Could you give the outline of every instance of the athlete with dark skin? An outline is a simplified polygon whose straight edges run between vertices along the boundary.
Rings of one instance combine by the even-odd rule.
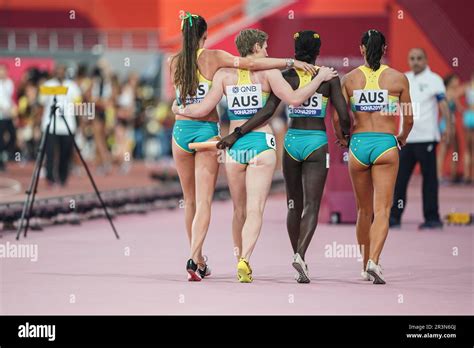
[[[350,119],[342,92],[339,78],[335,77],[329,81],[322,83],[313,96],[300,106],[289,109],[291,121],[289,130],[285,138],[285,150],[283,156],[283,172],[285,177],[288,207],[287,220],[287,228],[293,250],[295,254],[293,264],[298,273],[295,277],[298,283],[310,283],[307,266],[304,260],[306,252],[317,226],[319,209],[328,170],[326,163],[326,155],[328,151],[325,122],[324,118],[326,111],[328,98],[335,107],[336,111],[333,121],[338,125],[337,129],[343,133],[338,136],[343,138],[349,134],[350,128]],[[232,133],[222,139],[217,146],[221,149],[232,146],[241,136],[266,123],[272,116],[280,103],[280,99],[272,93],[263,109]],[[295,59],[314,64],[319,53],[321,42],[319,35],[313,31],[301,31],[294,34],[295,46]],[[283,77],[295,90],[311,81],[311,76],[298,69],[290,69],[283,72]]]

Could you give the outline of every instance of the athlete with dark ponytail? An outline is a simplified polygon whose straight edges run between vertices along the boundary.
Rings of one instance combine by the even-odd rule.
[[[296,280],[300,283],[309,283],[310,279],[305,261],[305,254],[317,226],[319,209],[328,170],[326,163],[326,156],[328,151],[326,129],[324,119],[326,115],[328,100],[334,105],[339,115],[338,119],[344,135],[348,135],[350,128],[350,120],[345,100],[342,94],[340,81],[337,76],[330,80],[322,83],[313,95],[301,105],[294,107],[289,107],[290,126],[285,137],[283,160],[283,172],[285,176],[288,206],[287,223],[288,232],[294,253],[293,266],[297,271]],[[320,51],[321,41],[319,34],[313,31],[301,31],[294,34],[295,58],[310,64],[314,64]],[[280,103],[280,99],[273,92],[262,110],[240,127],[240,134],[246,134],[265,123],[271,118]],[[306,85],[312,80],[312,76],[304,71],[297,68],[284,71],[283,76],[293,89],[301,88]],[[242,136],[235,132],[223,138],[217,146],[221,148],[230,147]]]
[[[349,170],[356,199],[358,214],[356,228],[358,243],[361,247],[364,255],[364,267],[362,275],[366,280],[373,280],[373,284],[385,284],[379,260],[388,232],[390,211],[399,164],[398,148],[404,145],[413,125],[413,117],[408,80],[404,74],[381,63],[381,59],[387,48],[384,35],[376,30],[369,30],[362,35],[360,51],[366,63],[351,71],[342,79],[343,93],[346,99],[349,100],[354,117],[354,124],[350,143]],[[395,116],[404,116],[401,131],[397,133],[397,122]],[[346,138],[338,137],[342,146],[348,146]]]
[[[202,254],[203,243],[209,226],[211,204],[218,170],[217,151],[205,151],[195,152],[189,148],[188,143],[206,141],[219,137],[217,110],[214,108],[208,115],[197,120],[180,115],[176,115],[176,120],[173,131],[173,139],[172,150],[183,192],[186,230],[191,246],[190,258],[186,266],[189,280],[199,281],[204,277],[210,275],[210,270]],[[250,70],[262,70],[295,66],[311,73],[316,73],[316,68],[310,64],[291,59],[236,57],[222,50],[208,50],[203,48],[207,35],[207,24],[203,17],[188,13],[182,18],[181,28],[183,39],[182,50],[170,60],[171,73],[176,91],[178,101],[183,105],[200,103],[210,89],[214,75],[219,68],[233,68],[237,67]]]

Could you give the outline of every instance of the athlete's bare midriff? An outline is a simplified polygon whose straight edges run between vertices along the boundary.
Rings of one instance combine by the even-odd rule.
[[[400,113],[392,114],[387,114],[379,111],[371,112],[353,112],[354,116],[354,120],[353,133],[368,132],[375,132],[388,133],[396,135],[398,132],[398,124],[397,119]],[[379,80],[379,88],[388,90],[388,94],[392,96],[400,97],[403,87],[400,80],[400,73],[393,69],[389,68],[381,73]],[[352,96],[354,90],[360,89],[364,88],[366,82],[364,74],[358,69],[356,69],[346,75],[346,89],[349,96]]]
[[[196,118],[187,117],[182,115],[176,114],[175,117],[176,120],[183,120],[202,121],[215,122],[219,122],[219,117],[216,109],[214,109],[211,113],[204,117]]]
[[[388,133],[396,135],[398,129],[398,125],[394,117],[392,116],[381,115],[380,112],[367,113],[365,112],[356,112],[355,115],[354,125],[353,129],[353,133],[366,132],[375,132]]]
[[[252,132],[263,132],[271,134],[273,134],[273,130],[272,129],[268,123],[265,124],[265,125],[258,127],[252,130]],[[236,121],[231,121],[229,127],[230,130],[234,130],[237,127],[239,127],[243,125],[247,120],[234,120]]]

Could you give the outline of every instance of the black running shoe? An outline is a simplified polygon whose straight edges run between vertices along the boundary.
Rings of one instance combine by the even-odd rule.
[[[393,229],[400,228],[401,226],[401,224],[400,219],[394,218],[395,217],[390,217],[389,220],[389,227]]]
[[[428,221],[419,225],[418,228],[419,230],[434,229],[443,229],[443,223],[440,221]]]
[[[190,258],[187,262],[186,269],[188,273],[188,281],[201,281],[202,279],[198,271],[198,267],[196,263],[191,259]]]

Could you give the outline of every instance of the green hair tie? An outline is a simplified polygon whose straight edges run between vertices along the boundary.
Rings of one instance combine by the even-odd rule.
[[[189,13],[191,12],[186,12],[186,15],[182,18],[181,25],[181,30],[183,30],[185,20],[188,19],[191,27],[192,27],[193,23],[192,18],[197,18],[200,16],[193,14]]]

